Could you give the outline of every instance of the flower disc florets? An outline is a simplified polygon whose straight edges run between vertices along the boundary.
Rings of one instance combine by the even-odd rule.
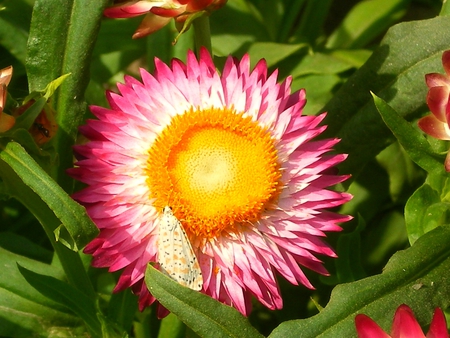
[[[220,76],[207,50],[202,50],[199,60],[189,51],[186,64],[174,59],[170,67],[157,59],[154,76],[142,69],[142,83],[130,77],[125,77],[125,84],[118,84],[120,94],[108,93],[111,109],[91,107],[98,120],[90,120],[80,131],[92,141],[75,149],[81,157],[71,174],[89,186],[73,196],[86,206],[88,213],[100,229],[100,235],[86,247],[85,252],[94,254],[93,266],[108,267],[110,271],[124,269],[115,290],[119,291],[131,286],[139,296],[141,309],[155,301],[142,279],[148,262],[157,262],[158,231],[163,207],[169,206],[182,225],[200,264],[203,280],[202,292],[236,308],[247,316],[252,295],[272,310],[283,306],[275,275],[276,270],[292,283],[313,288],[299,266],[303,266],[323,274],[327,273],[316,254],[335,256],[334,252],[322,239],[327,231],[340,231],[338,224],[351,218],[323,210],[341,205],[350,199],[350,195],[326,189],[348,178],[328,173],[328,169],[344,160],[346,155],[326,155],[339,140],[333,139],[311,141],[326,128],[319,125],[325,116],[301,116],[306,101],[304,91],[290,93],[290,78],[278,85],[276,72],[268,76],[266,62],[260,61],[251,72],[247,54],[241,61],[229,57]]]

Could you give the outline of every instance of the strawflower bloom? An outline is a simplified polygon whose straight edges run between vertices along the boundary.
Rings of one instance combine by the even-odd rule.
[[[228,0],[165,0],[161,1],[151,0],[140,0],[138,1],[116,1],[115,5],[105,9],[104,15],[111,18],[128,18],[142,15],[146,15],[138,28],[133,35],[133,39],[144,37],[160,29],[169,23],[172,18],[174,19],[178,30],[182,32],[185,22],[197,15],[209,13],[222,7]]]
[[[3,112],[6,104],[7,96],[7,87],[9,84],[12,77],[13,67],[9,66],[0,70],[0,132],[5,132],[13,127],[15,123],[15,118],[12,116]]]
[[[73,197],[85,205],[90,216],[100,229],[100,235],[85,247],[85,252],[92,254],[94,267],[109,267],[109,272],[124,269],[114,291],[131,287],[138,296],[141,309],[155,301],[144,283],[144,273],[148,262],[157,262],[158,230],[164,210],[169,205],[184,228],[200,265],[203,278],[202,292],[226,304],[233,306],[246,316],[250,313],[252,295],[270,309],[281,309],[282,300],[275,276],[276,270],[291,283],[313,288],[299,265],[323,274],[328,274],[316,254],[335,257],[335,253],[323,240],[326,231],[341,231],[337,223],[351,219],[324,209],[341,205],[351,198],[349,194],[326,189],[348,178],[336,175],[332,167],[346,159],[346,154],[327,154],[339,140],[331,139],[311,141],[327,127],[319,125],[325,116],[301,116],[305,101],[305,91],[290,92],[291,77],[277,85],[277,71],[268,76],[266,61],[260,61],[251,72],[248,54],[240,61],[229,56],[220,76],[207,50],[202,49],[198,61],[192,52],[188,52],[186,64],[176,59],[168,66],[156,58],[154,76],[141,69],[142,82],[127,76],[124,84],[118,84],[119,94],[107,92],[110,109],[95,106],[90,108],[98,120],[90,120],[80,130],[91,142],[75,147],[79,160],[70,175],[89,185]]]
[[[407,305],[403,304],[397,308],[392,326],[391,335],[386,334],[371,318],[363,314],[357,315],[355,319],[356,328],[359,338],[448,338],[447,326],[444,314],[440,308],[436,308],[429,330],[426,336],[425,336],[412,311]]]
[[[449,102],[450,96],[450,50],[444,52],[442,56],[442,63],[446,74],[433,73],[425,75],[426,83],[429,88],[426,101],[432,114],[425,116],[418,121],[418,125],[423,132],[435,138],[442,140],[450,140],[450,130],[449,126],[450,116],[450,106]],[[446,171],[450,172],[450,153],[448,153],[445,162],[445,167]]]

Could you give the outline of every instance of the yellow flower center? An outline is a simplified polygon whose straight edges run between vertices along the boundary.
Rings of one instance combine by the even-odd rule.
[[[213,238],[225,233],[231,234],[259,220],[264,210],[270,208],[278,197],[281,189],[281,172],[274,140],[268,131],[250,118],[229,108],[211,108],[203,110],[193,110],[173,117],[171,122],[159,135],[150,148],[147,169],[147,181],[155,206],[161,209],[167,205],[172,207],[174,213],[181,222],[188,233],[202,239]]]

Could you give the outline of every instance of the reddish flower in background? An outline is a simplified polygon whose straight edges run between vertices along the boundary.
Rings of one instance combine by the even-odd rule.
[[[412,311],[407,305],[403,304],[397,308],[392,326],[391,335],[386,334],[371,318],[363,314],[357,315],[355,319],[356,328],[359,338],[449,338],[445,317],[441,309],[436,308],[430,327],[429,331],[426,336],[425,336]]]
[[[425,116],[418,121],[418,125],[422,131],[435,138],[442,140],[450,140],[450,130],[449,126],[450,118],[450,56],[450,50],[444,52],[442,56],[442,62],[446,75],[436,73],[426,74],[426,82],[429,89],[427,96],[427,104],[432,114]],[[450,153],[448,153],[445,163],[445,169],[450,173]]]
[[[47,103],[44,108],[39,114],[30,128],[29,131],[31,135],[38,145],[41,146],[51,140],[55,136],[58,129],[58,126],[55,119],[56,113],[51,106]],[[35,103],[35,99],[31,99],[21,106],[17,108],[13,111],[14,116],[16,117],[21,115]]]
[[[183,28],[185,23],[189,18],[202,12],[207,13],[218,9],[225,4],[228,0],[167,0],[163,1],[145,0],[137,1],[116,1],[116,4],[104,10],[104,16],[115,18],[127,18],[146,14],[140,25],[133,35],[134,39],[146,36],[160,29],[169,23],[172,18],[175,20],[177,28],[180,32]]]
[[[7,96],[7,87],[9,84],[12,77],[13,67],[9,66],[0,70],[0,132],[6,132],[14,126],[15,122],[15,118],[12,116],[3,112],[6,104]]]
[[[222,72],[218,72],[208,52],[203,49],[199,60],[189,51],[186,64],[175,58],[170,67],[156,59],[154,76],[141,69],[142,82],[127,76],[124,84],[117,84],[120,94],[107,93],[111,109],[91,107],[98,120],[90,120],[80,130],[91,142],[75,147],[79,160],[70,174],[89,186],[72,196],[85,206],[89,215],[100,229],[100,235],[85,248],[85,252],[92,254],[94,267],[108,267],[111,272],[124,269],[114,291],[121,291],[130,286],[138,296],[141,310],[155,301],[144,282],[144,273],[148,263],[158,261],[158,240],[163,208],[168,205],[181,222],[200,265],[203,278],[202,292],[237,309],[246,316],[250,313],[252,295],[270,309],[281,309],[282,300],[276,278],[276,271],[290,282],[312,288],[300,265],[322,274],[328,274],[316,254],[334,257],[335,253],[323,240],[325,232],[342,230],[337,224],[352,218],[325,210],[344,204],[352,197],[348,194],[327,189],[345,180],[348,176],[337,176],[332,167],[344,160],[346,155],[328,154],[339,139],[312,140],[327,128],[319,125],[325,116],[302,116],[302,109],[306,102],[304,90],[291,94],[289,77],[279,85],[276,72],[268,76],[267,64],[261,60],[251,72],[249,58],[246,54],[240,62],[229,56]]]

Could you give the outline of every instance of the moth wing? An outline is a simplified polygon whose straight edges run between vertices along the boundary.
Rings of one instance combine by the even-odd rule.
[[[165,213],[163,216],[159,225],[158,252],[158,261],[161,267],[161,271],[182,285],[198,291],[203,287],[203,280],[199,264],[186,233],[185,232],[180,221],[171,213]]]
[[[197,258],[191,244],[189,239],[183,228],[181,223],[179,221],[179,229],[181,234],[182,240],[183,260],[185,260],[187,269],[186,271],[185,280],[186,284],[182,284],[192,289],[197,291],[201,289],[203,285],[203,281],[201,269]]]

